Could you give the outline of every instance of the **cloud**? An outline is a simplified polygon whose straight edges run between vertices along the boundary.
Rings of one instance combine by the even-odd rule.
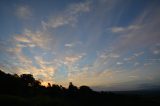
[[[122,65],[124,63],[120,62],[115,63],[118,65]]]
[[[25,47],[34,47],[47,48],[48,47],[48,43],[50,42],[49,36],[48,38],[47,33],[40,31],[33,32],[29,30],[26,29],[23,33],[24,34],[15,35],[14,38],[16,43],[17,41],[17,45],[18,44]]]
[[[151,52],[155,55],[159,55],[160,53],[160,45],[158,43],[156,44],[152,47],[151,48]]]
[[[57,71],[57,66],[55,65],[53,65],[53,61],[51,61],[45,60],[43,55],[45,52],[49,53],[50,51],[50,47],[49,43],[51,43],[50,37],[47,32],[37,31],[25,30],[20,34],[14,35],[12,41],[12,46],[10,47],[8,47],[7,51],[10,55],[10,56],[15,58],[11,59],[10,57],[10,61],[15,61],[17,65],[16,66],[13,62],[12,65],[15,69],[16,67],[16,73],[21,74],[27,73],[32,74],[33,74],[36,79],[40,79],[45,81],[48,82],[54,82],[54,76],[56,69]],[[37,52],[37,50],[39,51],[41,52]]]
[[[73,47],[73,44],[68,44],[70,43],[63,45],[66,47]]]
[[[75,41],[77,40],[73,41],[74,42],[64,44],[65,47],[71,48],[79,46],[82,46],[82,42],[80,41]]]
[[[67,56],[69,57],[65,57],[65,61],[70,63],[74,63],[83,57],[79,56]]]
[[[153,52],[155,55],[160,54],[160,50],[154,50]]]
[[[134,66],[138,66],[140,63],[139,62],[135,62],[134,65]]]
[[[43,27],[46,28],[46,27],[57,28],[70,23],[74,21],[74,18],[70,17],[71,18],[63,16],[58,16],[60,17],[56,17],[52,19],[50,19],[48,23],[44,22],[42,22]]]
[[[113,33],[114,32],[121,32],[125,30],[125,28],[121,27],[115,27],[111,29]]]
[[[109,51],[104,51],[100,54],[98,54],[100,58],[106,59],[107,58],[119,58],[121,56],[118,54],[114,53],[111,51],[107,52]]]
[[[77,19],[80,14],[80,13],[89,12],[90,10],[90,3],[88,0],[87,2],[77,3],[69,5],[68,8],[64,9],[66,10],[60,13],[55,16],[51,17],[53,18],[48,19],[48,21],[44,22],[46,21],[42,21],[42,26],[44,29],[51,28],[57,28],[65,25],[69,25],[73,26],[75,23],[76,21],[77,23]]]
[[[90,3],[92,2],[86,1],[88,2],[83,2],[70,5],[68,9],[66,10],[69,12],[71,12],[69,13],[74,15],[75,14],[76,15],[82,12],[89,12],[90,10]]]
[[[44,57],[38,56],[34,56],[34,58],[38,64],[39,65],[42,67],[44,66],[42,65],[52,65],[52,62],[46,61],[42,58]]]
[[[67,55],[64,53],[58,53],[50,54],[51,51],[53,53],[52,46],[55,43],[51,40],[53,39],[47,32],[42,30],[42,31],[39,30],[33,31],[26,29],[20,34],[17,34],[13,36],[13,43],[12,47],[10,47],[9,46],[8,51],[11,55],[12,53],[11,57],[14,57],[13,61],[16,61],[18,65],[17,66],[13,64],[12,64],[18,74],[22,74],[26,73],[33,74],[36,79],[40,79],[44,81],[41,83],[45,85],[49,82],[52,83],[56,83],[54,77],[58,68],[64,65],[68,68],[67,74],[69,75],[72,70],[73,72],[76,68],[74,64],[75,63],[82,59],[86,54],[84,53],[71,55]],[[51,60],[51,55],[56,55],[56,57],[52,59]],[[64,45],[67,47],[70,46],[69,42],[68,44]],[[50,56],[49,60],[44,57],[49,56]],[[75,44],[80,44],[80,42],[76,42]],[[80,68],[76,69],[79,70],[79,69]]]
[[[111,28],[111,30],[113,33],[126,32],[135,30],[139,30],[142,26],[136,25],[131,25],[127,27],[115,27]]]
[[[16,8],[16,12],[15,12],[18,18],[19,17],[21,19],[30,19],[32,15],[32,14],[31,10],[29,6],[20,6]]]
[[[75,55],[67,56],[65,57],[64,62],[66,64],[74,64],[75,63],[84,57],[86,55],[83,53],[79,55]]]
[[[54,72],[57,70],[52,66],[43,66],[43,68],[38,68],[32,65],[28,64],[26,67],[22,67],[22,68],[19,67],[17,68],[18,74],[30,74],[34,75],[35,78],[42,81],[42,84],[45,85],[44,83],[54,83],[54,76],[53,78],[54,74]]]
[[[128,57],[126,57],[125,56],[124,61],[132,61],[138,58],[138,57],[143,55],[145,53],[143,52],[138,52],[136,53],[135,53],[132,55]]]
[[[140,48],[144,48],[151,47],[151,45],[158,44],[156,43],[160,42],[159,37],[159,30],[157,29],[159,25],[159,18],[160,16],[158,15],[159,13],[160,12],[155,9],[153,9],[152,12],[146,9],[139,17],[138,15],[136,19],[135,17],[135,21],[130,24],[126,27],[122,27],[123,30],[120,31],[123,33],[118,33],[118,30],[116,33],[120,34],[119,35],[116,39],[114,43],[112,45],[114,48],[113,52],[118,52],[120,53],[125,52],[129,50],[131,50],[131,48],[136,48],[136,49]],[[153,14],[149,16],[148,15],[148,14]],[[146,20],[148,21],[145,21]]]
[[[145,52],[141,52],[133,54],[137,57],[143,55],[144,53]]]
[[[56,69],[56,66],[52,66],[54,65],[50,62],[46,61],[43,59],[41,58],[43,57],[35,56],[35,61],[32,60],[34,59],[29,58],[23,53],[22,48],[20,52],[19,50],[18,52],[13,50],[12,52],[15,52],[16,61],[18,65],[19,66],[13,66],[16,67],[16,73],[19,74],[33,74],[36,79],[39,79],[44,81],[45,82],[52,82],[53,84],[54,80],[54,77],[53,77],[55,73]]]
[[[26,37],[22,35],[16,35],[15,38],[16,41],[19,42],[26,43],[30,43],[30,42],[29,38]]]

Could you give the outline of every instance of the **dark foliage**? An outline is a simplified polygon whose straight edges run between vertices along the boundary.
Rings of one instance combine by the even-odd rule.
[[[83,86],[77,87],[70,82],[68,88],[54,84],[52,85],[49,83],[47,87],[41,85],[41,82],[37,80],[36,81],[32,74],[23,74],[19,76],[19,75],[15,74],[13,75],[4,73],[3,71],[0,71],[0,105],[5,105],[5,106],[9,105],[14,106],[106,106],[121,105],[126,106],[130,105],[131,106],[140,105],[144,105],[151,106],[158,105],[160,104],[159,100],[160,96],[149,98],[137,95],[128,95],[116,94],[109,92],[99,92],[93,91],[90,87],[86,86]]]

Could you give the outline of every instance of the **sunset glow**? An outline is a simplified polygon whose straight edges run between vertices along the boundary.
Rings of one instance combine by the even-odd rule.
[[[1,13],[0,22],[0,69],[8,73],[15,73],[20,74],[27,73],[32,74],[37,79],[43,80],[42,84],[45,85],[52,83],[62,85],[66,87],[70,81],[71,82],[78,86],[83,85],[87,85],[96,90],[127,90],[155,88],[160,86],[160,7],[160,0],[9,0],[0,0],[0,15]]]

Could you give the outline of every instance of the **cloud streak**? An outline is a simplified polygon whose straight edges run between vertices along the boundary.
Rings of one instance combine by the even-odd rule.
[[[26,20],[26,19],[30,19],[32,15],[32,11],[31,11],[30,7],[25,5],[26,6],[18,6],[16,9],[15,15],[16,14],[18,18]]]
[[[73,4],[69,5],[68,8],[65,9],[65,11],[57,15],[52,17],[53,18],[48,19],[48,21],[46,22],[42,21],[42,25],[44,29],[51,28],[58,28],[65,25],[69,25],[73,26],[77,20],[78,16],[82,13],[89,12],[90,10],[90,6],[91,2],[87,1],[86,2]]]

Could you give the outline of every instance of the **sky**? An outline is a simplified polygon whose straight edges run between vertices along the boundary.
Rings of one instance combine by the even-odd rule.
[[[73,84],[78,86],[85,85],[89,86],[95,90],[130,90],[149,89],[160,88],[160,12],[160,0],[0,0],[0,69],[7,73],[16,74],[32,74],[38,80],[42,81],[43,86],[48,84],[46,83],[58,84],[67,87],[69,82],[73,82]]]

